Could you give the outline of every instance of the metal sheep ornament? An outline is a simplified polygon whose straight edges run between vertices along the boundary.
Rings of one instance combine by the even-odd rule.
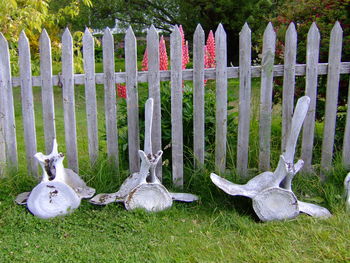
[[[301,160],[294,164],[294,157],[297,140],[303,123],[307,113],[310,102],[310,98],[306,96],[299,98],[296,106],[292,120],[291,130],[287,139],[286,150],[281,154],[277,169],[273,172],[268,171],[260,174],[249,181],[244,185],[235,184],[213,173],[210,176],[213,183],[218,187],[228,194],[234,196],[239,195],[251,198],[253,202],[253,208],[255,212],[262,221],[266,221],[290,219],[298,216],[300,212],[316,217],[321,217],[326,218],[331,216],[331,213],[325,208],[312,204],[304,202],[298,200],[292,190],[292,180],[296,174],[302,167],[304,162]]]
[[[79,207],[82,198],[90,198],[95,194],[95,189],[88,187],[84,181],[71,169],[64,168],[63,164],[64,156],[62,153],[58,153],[58,148],[56,140],[54,140],[52,152],[48,155],[44,155],[42,152],[36,153],[34,157],[39,161],[43,171],[42,179],[40,183],[34,187],[32,191],[19,194],[15,200],[17,204],[23,205],[27,205],[28,210],[34,215],[40,218],[50,218],[67,214]]]
[[[156,154],[152,154],[151,132],[153,115],[153,99],[151,98],[146,101],[145,108],[145,136],[144,151],[139,150],[139,155],[141,159],[141,167],[139,172],[131,174],[123,183],[117,192],[108,194],[99,194],[89,200],[92,204],[101,205],[106,205],[113,202],[123,202],[127,210],[132,210],[138,208],[153,212],[161,211],[171,207],[173,201],[179,201],[190,202],[198,200],[198,197],[192,194],[182,193],[171,193],[165,188],[159,180],[156,174],[156,167],[163,153],[160,149]]]

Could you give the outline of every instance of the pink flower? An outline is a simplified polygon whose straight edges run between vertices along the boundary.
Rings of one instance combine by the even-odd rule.
[[[205,47],[204,48],[204,67],[207,68],[215,68],[216,66],[215,46],[215,41],[214,36],[212,30],[210,30]],[[206,85],[207,80],[205,80],[204,82]]]
[[[126,99],[127,97],[126,90],[126,86],[119,83],[117,85],[117,95],[118,97]]]
[[[183,65],[183,69],[185,69],[187,64],[189,63],[189,50],[188,41],[186,41],[186,43],[182,50],[183,51],[182,54]]]
[[[168,58],[166,48],[165,41],[163,36],[161,36],[159,44],[159,69],[162,70],[168,70]],[[146,47],[142,62],[142,71],[148,71],[148,52]]]
[[[168,70],[168,58],[166,48],[165,41],[163,36],[161,36],[159,46],[159,63],[160,70]]]
[[[181,24],[179,27],[180,35],[181,33],[182,43],[182,69],[185,69],[187,64],[189,63],[189,50],[188,43],[185,39],[184,32]]]
[[[215,46],[215,41],[214,36],[212,30],[210,30],[207,40],[205,48],[205,59],[204,57],[205,64],[205,68],[214,68],[216,67],[216,63]]]
[[[185,41],[184,32],[181,24],[179,27],[180,34],[182,39],[182,47],[185,46]]]
[[[168,70],[168,58],[166,48],[165,41],[163,36],[161,36],[159,44],[159,64],[160,70]],[[189,63],[189,48],[188,43],[189,42],[185,41],[184,32],[182,26],[180,24],[179,29],[182,40],[182,68],[185,69],[187,64]],[[148,69],[148,56],[147,47],[146,49],[143,57],[142,64],[142,71],[147,71]]]
[[[146,47],[142,62],[142,71],[148,71],[148,54],[147,49]]]

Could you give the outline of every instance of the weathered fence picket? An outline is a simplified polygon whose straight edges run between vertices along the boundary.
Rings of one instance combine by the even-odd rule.
[[[338,97],[340,74],[340,69],[342,46],[342,38],[343,32],[339,22],[336,22],[331,32],[330,38],[330,42],[328,62],[328,69],[327,84],[326,97],[325,120],[323,136],[322,149],[321,168],[328,171],[331,166],[333,155],[333,148],[335,133],[336,118]],[[324,179],[325,174],[321,172],[321,178]]]
[[[284,63],[283,93],[282,98],[283,102],[282,103],[282,152],[285,150],[286,142],[290,131],[293,113],[294,105],[295,76],[296,55],[297,45],[297,34],[294,23],[291,23],[288,28],[286,32],[285,40]]]
[[[88,28],[86,28],[83,38],[83,55],[84,61],[85,83],[85,88],[86,110],[87,122],[88,140],[88,144],[89,156],[91,164],[95,163],[98,157],[98,132],[97,109],[96,92],[95,75],[94,40]]]
[[[108,156],[114,165],[118,168],[118,145],[117,122],[116,120],[117,116],[116,96],[115,83],[115,75],[114,73],[115,69],[114,46],[114,40],[109,28],[104,31],[104,35],[102,39],[103,45],[103,60],[104,82],[104,96],[106,127],[107,146],[107,150]]]
[[[0,177],[1,177],[5,174],[6,160],[6,146],[5,133],[4,114],[4,97],[6,96],[3,96],[1,90],[0,91],[0,115],[1,113],[0,118]]]
[[[52,82],[52,69],[51,46],[51,42],[46,30],[44,29],[40,37],[40,71],[42,86],[42,105],[44,128],[45,146],[46,154],[49,154],[51,152],[53,145],[53,141],[56,137],[55,122],[54,99],[53,87]]]
[[[6,119],[5,121],[6,115],[6,91],[5,86],[3,81],[3,77],[1,77],[0,82],[0,176],[4,175],[5,171],[5,167],[7,159],[6,156],[6,144],[5,131]],[[0,72],[1,76],[3,72]]]
[[[181,34],[178,27],[176,25],[170,37],[171,74],[171,109],[172,153],[172,168],[173,184],[179,187],[183,187],[183,137],[182,98],[182,92],[183,94],[182,85],[182,41]]]
[[[348,104],[346,122],[344,134],[343,146],[342,157],[343,165],[346,169],[350,169],[350,105],[350,88],[348,91],[348,96],[347,100]],[[350,79],[349,81],[349,88],[350,86]]]
[[[266,171],[270,170],[270,149],[271,131],[272,109],[273,76],[273,69],[275,54],[276,34],[270,22],[264,32],[263,39],[262,64],[261,77],[260,107],[259,135],[259,171]]]
[[[307,47],[306,62],[307,66],[306,71],[306,82],[305,95],[310,97],[310,103],[307,115],[304,122],[302,138],[302,160],[304,161],[304,165],[303,170],[306,172],[311,172],[312,168],[312,160],[313,146],[315,125],[316,107],[317,86],[318,78],[318,66],[319,56],[320,34],[318,29],[315,23],[313,23],[308,33],[307,40]]]
[[[6,106],[6,99],[5,86],[1,80],[0,85],[0,177],[4,175],[5,173],[6,159],[7,161],[6,154],[6,147],[5,128]]]
[[[290,24],[285,37],[284,65],[274,65],[276,42],[276,34],[270,22],[264,33],[261,65],[251,66],[251,32],[247,24],[243,26],[240,36],[239,67],[227,67],[227,51],[226,34],[222,25],[218,26],[215,34],[216,48],[216,68],[204,69],[204,46],[205,35],[201,25],[197,26],[193,41],[193,69],[182,70],[182,61],[181,36],[177,26],[171,35],[171,70],[159,71],[159,37],[154,25],[149,28],[147,35],[148,71],[137,71],[137,52],[136,38],[130,26],[125,35],[125,72],[115,72],[113,36],[107,27],[102,38],[103,50],[103,73],[95,73],[94,46],[94,39],[87,28],[83,40],[84,74],[73,74],[73,49],[72,36],[67,28],[62,37],[62,75],[52,75],[51,42],[47,33],[44,29],[40,38],[40,76],[31,76],[30,50],[28,40],[22,31],[19,42],[20,77],[12,77],[11,73],[8,43],[0,33],[0,174],[4,171],[5,162],[8,167],[17,167],[17,147],[12,88],[21,85],[22,103],[22,111],[28,171],[34,174],[38,172],[33,156],[36,152],[36,136],[32,86],[42,86],[43,115],[46,153],[51,149],[52,139],[56,137],[53,86],[62,86],[66,148],[68,166],[78,172],[78,159],[74,91],[74,85],[85,85],[85,92],[89,155],[91,164],[95,163],[99,155],[96,85],[103,84],[107,145],[107,153],[113,164],[118,168],[118,141],[116,87],[116,83],[126,83],[128,128],[129,169],[131,173],[138,171],[140,166],[138,151],[140,147],[138,82],[148,83],[148,93],[154,100],[154,109],[152,131],[146,131],[146,137],[152,136],[153,154],[161,149],[161,118],[160,81],[171,81],[171,139],[173,184],[183,187],[184,162],[183,151],[183,121],[182,112],[183,80],[193,81],[193,143],[194,163],[196,167],[203,167],[205,154],[205,80],[212,79],[216,80],[215,166],[220,173],[225,172],[226,166],[227,122],[227,93],[228,79],[240,78],[238,134],[236,167],[238,174],[244,176],[248,173],[251,91],[251,77],[261,77],[259,128],[259,169],[263,171],[270,169],[270,161],[273,77],[283,76],[282,127],[282,148],[289,131],[293,112],[295,76],[306,76],[306,95],[312,99],[304,125],[302,143],[302,158],[305,162],[305,171],[312,171],[312,156],[315,127],[315,117],[318,75],[327,75],[326,113],[323,136],[321,166],[326,171],[332,164],[339,83],[340,74],[350,74],[350,62],[341,62],[342,38],[342,30],[338,22],[332,28],[328,63],[319,63],[320,34],[315,22],[308,31],[306,64],[296,64],[297,34],[294,24]],[[343,163],[345,167],[350,168],[350,109],[348,108],[343,147]],[[156,172],[161,180],[161,160]],[[145,145],[145,152],[151,153],[150,145]]]
[[[22,31],[19,38],[18,48],[21,84],[22,111],[23,120],[24,134],[28,170],[32,175],[37,176],[37,163],[33,156],[37,151],[36,146],[36,135],[35,124],[34,107],[32,86],[31,69],[31,58],[30,53],[29,42],[24,31]]]
[[[70,32],[67,28],[63,34],[62,39],[62,91],[64,114],[64,119],[66,150],[67,157],[68,163],[68,167],[77,172],[79,171],[78,164],[77,139],[76,130],[75,105],[74,82],[74,75],[73,52],[73,44],[72,37]]]
[[[147,41],[148,63],[148,80],[149,98],[153,98],[154,102],[153,122],[152,127],[152,132],[151,136],[152,140],[152,148],[153,154],[162,149],[161,138],[161,111],[160,88],[160,81],[159,58],[159,37],[156,29],[153,25],[148,29],[147,36]],[[160,180],[162,179],[162,160],[160,159],[157,165],[156,172],[157,175]]]
[[[140,160],[138,152],[140,148],[140,139],[139,120],[137,79],[137,53],[136,38],[133,31],[131,27],[127,31],[125,37],[125,69],[126,73],[127,105],[128,134],[129,163],[129,168],[131,173],[139,171],[140,164]]]
[[[250,129],[250,116],[251,112],[250,108],[251,102],[251,31],[246,22],[239,36],[239,56],[240,78],[239,103],[239,120],[238,127],[237,160],[236,169],[237,167],[237,173],[241,176],[247,176],[248,164],[249,133]]]
[[[10,63],[10,59],[8,43],[2,33],[0,33],[0,86],[1,92],[4,96],[3,101],[3,105],[5,108],[3,112],[4,114],[4,134],[6,142],[6,152],[7,166],[12,169],[18,167],[17,146],[16,133],[16,129],[14,111],[13,95],[12,88],[12,81]]]
[[[222,173],[225,171],[226,165],[226,158],[227,126],[227,45],[226,34],[222,25],[220,23],[215,33],[215,40],[216,44],[215,48],[216,56],[216,123],[215,146],[215,163],[216,169]]]
[[[194,110],[193,115],[193,126],[194,162],[197,167],[204,165],[205,139],[205,118],[204,95],[204,53],[205,35],[203,29],[199,23],[194,33],[193,46],[193,106]]]

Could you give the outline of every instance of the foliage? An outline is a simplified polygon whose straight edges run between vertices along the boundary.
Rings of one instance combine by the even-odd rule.
[[[185,81],[182,94],[183,98],[183,139],[184,151],[184,159],[189,167],[192,167],[193,163],[193,110],[193,86]],[[169,103],[171,97],[170,82],[161,82],[161,112],[162,120],[161,124],[162,136],[163,158],[165,166],[165,169],[171,169],[171,103]],[[214,158],[215,144],[215,109],[216,105],[215,92],[215,84],[209,81],[205,92],[205,134],[206,156],[209,162]],[[118,128],[127,127],[127,119],[120,116],[126,116],[127,112],[126,100],[118,100],[118,124]],[[143,121],[144,117],[144,106],[141,102],[146,99],[145,94],[141,94],[139,111],[140,121],[141,141],[143,141],[144,125]],[[234,129],[237,115],[236,113],[232,112],[232,106],[228,105],[229,112],[228,121],[228,125],[229,129]],[[123,139],[119,138],[119,143],[126,159],[122,161],[127,163],[127,137],[122,135]],[[231,144],[236,138],[236,136],[231,134],[228,139]]]
[[[339,21],[344,31],[343,35],[344,37],[343,54],[342,58],[344,62],[350,60],[350,15],[350,0],[299,0],[297,1],[285,1],[278,9],[278,16],[272,20],[278,35],[279,43],[277,44],[283,48],[278,47],[279,53],[277,54],[280,59],[283,59],[284,36],[288,26],[291,22],[295,23],[298,33],[298,48],[297,59],[299,63],[305,63],[306,57],[306,43],[308,30],[313,22],[315,22],[320,31],[321,36],[320,55],[320,62],[328,62],[328,53],[330,33],[336,21]]]
[[[18,41],[19,34],[24,29],[33,49],[37,51],[39,46],[38,41],[38,37],[44,27],[52,36],[53,43],[58,44],[60,30],[65,27],[65,20],[67,16],[72,17],[79,15],[79,10],[82,5],[91,6],[91,0],[74,0],[66,1],[67,5],[58,7],[54,10],[51,10],[51,4],[55,2],[51,0],[12,0],[8,1],[2,0],[0,3],[0,30],[9,42],[14,43]]]
[[[328,62],[328,52],[330,40],[330,33],[336,21],[340,21],[343,31],[342,61],[350,61],[350,0],[299,0],[297,1],[285,1],[278,9],[278,15],[273,20],[274,25],[277,32],[278,41],[277,42],[277,61],[282,63],[284,56],[284,37],[288,26],[291,22],[295,23],[298,34],[298,40],[297,63],[306,63],[306,56],[307,34],[312,23],[315,22],[320,31],[321,37],[319,62]],[[338,115],[337,128],[336,144],[341,144],[341,139],[344,132],[345,124],[344,112],[346,112],[346,107],[344,107],[347,102],[348,84],[348,77],[341,76],[339,88],[339,97],[338,104],[340,105],[338,109],[339,113]],[[327,76],[319,76],[316,116],[318,120],[323,120],[324,114]],[[296,93],[302,93],[305,87],[305,77],[299,77],[296,82]],[[277,91],[281,89],[281,85],[276,85]]]
[[[91,0],[72,0],[66,1],[65,5],[57,5],[53,10],[53,6],[59,1],[51,0],[9,0],[11,1],[2,0],[0,3],[0,30],[8,41],[10,50],[12,68],[13,74],[18,74],[17,53],[17,43],[21,30],[25,32],[29,40],[33,60],[33,69],[34,73],[38,73],[39,69],[39,60],[38,56],[39,46],[39,35],[44,27],[50,35],[54,63],[60,61],[60,41],[62,30],[66,25],[66,18],[78,16],[80,8],[84,5],[91,6]],[[82,63],[81,46],[82,32],[74,32],[72,35],[74,43],[74,52],[77,58],[75,61],[76,73],[82,72]]]
[[[182,25],[186,30],[189,35],[193,34],[198,23],[200,23],[205,30],[216,28],[220,22],[222,23],[228,35],[228,48],[229,52],[228,59],[238,61],[238,36],[243,24],[247,21],[252,28],[259,36],[269,20],[275,13],[275,8],[280,1],[262,0],[238,0],[234,1],[224,0],[220,0],[213,2],[201,0],[131,0],[127,1],[123,0],[92,0],[92,7],[84,7],[82,11],[84,15],[71,22],[81,31],[85,26],[102,29],[106,27],[114,27],[117,21],[118,27],[125,28],[131,25],[136,32],[141,32],[152,24],[164,31],[170,32],[173,25]]]

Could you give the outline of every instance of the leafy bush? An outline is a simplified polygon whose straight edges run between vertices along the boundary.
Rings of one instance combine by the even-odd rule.
[[[276,61],[283,64],[284,54],[284,41],[286,30],[291,22],[295,23],[298,34],[298,40],[297,63],[306,63],[307,34],[312,23],[315,22],[320,32],[321,37],[320,44],[320,53],[319,62],[328,62],[328,54],[330,39],[330,34],[335,22],[339,21],[343,30],[343,38],[342,61],[350,61],[350,18],[349,14],[350,0],[344,0],[339,1],[331,0],[304,0],[302,1],[285,1],[278,9],[278,15],[272,21],[277,32],[278,39],[276,49]],[[342,145],[341,143],[345,127],[345,123],[344,112],[346,112],[347,104],[348,80],[346,76],[341,75],[339,87],[338,108],[338,116],[336,140],[336,144]],[[326,94],[326,90],[327,76],[319,76],[316,115],[317,120],[322,121],[324,118]],[[301,77],[296,80],[295,92],[298,96],[305,92],[305,77]],[[276,93],[277,97],[281,97],[282,82],[278,83],[278,79],[275,83]]]
[[[185,82],[183,88],[183,134],[184,158],[186,165],[193,167],[193,90],[192,83]],[[171,167],[171,105],[170,101],[171,97],[170,82],[161,82],[161,108],[162,120],[161,124],[162,134],[162,145],[164,153],[163,156],[164,168]],[[205,136],[206,158],[212,160],[215,149],[215,110],[216,106],[215,91],[215,86],[208,82],[205,89]],[[118,100],[118,117],[119,139],[119,145],[125,159],[122,161],[126,164],[128,159],[127,136],[127,111],[126,100]],[[141,103],[146,100],[147,95],[141,93],[139,101],[140,136],[141,144],[141,149],[143,148],[144,130],[144,103]],[[229,105],[228,130],[232,130],[234,121],[236,120],[237,113],[230,112],[233,108]],[[234,133],[229,133],[228,137],[228,141],[236,140]]]

